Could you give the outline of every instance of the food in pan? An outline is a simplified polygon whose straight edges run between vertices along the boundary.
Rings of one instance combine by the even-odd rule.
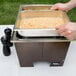
[[[20,28],[23,29],[31,29],[38,28],[36,29],[41,28],[56,28],[56,27],[64,24],[64,20],[62,18],[58,17],[32,17],[34,18],[30,18],[24,19],[26,18],[22,19],[21,18],[20,24]]]
[[[65,12],[58,10],[44,10],[42,6],[41,6],[37,8],[35,8],[31,7],[26,9],[21,9],[18,14],[17,20],[15,26],[15,31],[18,31],[19,35],[26,37],[39,37],[54,36],[59,36],[59,35],[56,29],[54,28],[59,27],[60,27],[60,26],[65,24],[65,23],[69,21],[69,20]],[[47,6],[47,9],[49,9],[49,6]],[[53,28],[55,29],[52,29]]]

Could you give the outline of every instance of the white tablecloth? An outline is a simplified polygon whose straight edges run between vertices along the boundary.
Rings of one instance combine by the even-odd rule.
[[[70,47],[69,47],[67,55],[64,63],[63,67],[50,67],[48,63],[46,62],[39,62],[34,64],[34,67],[20,67],[18,59],[14,45],[12,48],[11,46],[11,52],[12,52],[10,56],[7,57],[3,55],[2,49],[2,45],[0,41],[0,76],[76,76],[76,41],[72,41],[74,42],[71,42]],[[6,27],[12,28],[13,30],[13,25],[0,25],[0,39],[2,35],[3,37],[4,33],[3,32]]]

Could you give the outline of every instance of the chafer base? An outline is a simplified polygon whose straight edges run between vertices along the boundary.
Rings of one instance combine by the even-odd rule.
[[[14,32],[13,34],[13,38],[10,40],[14,42],[16,49],[19,61],[21,67],[33,67],[34,66],[33,63],[36,62],[41,61],[39,62],[44,61],[45,61],[50,63],[50,66],[62,66],[64,62],[68,49],[70,43],[71,42],[64,38],[26,38],[26,37],[22,39],[18,38],[17,36],[17,32]]]

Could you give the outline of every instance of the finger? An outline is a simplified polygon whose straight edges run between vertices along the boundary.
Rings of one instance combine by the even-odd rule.
[[[61,25],[57,26],[56,27],[57,30],[61,28],[65,27],[66,23],[65,25]]]
[[[61,28],[57,28],[57,30],[60,34],[61,33],[68,31],[68,29],[64,27],[59,27]]]
[[[52,6],[51,9],[51,10],[55,10],[59,8],[59,4],[56,4]]]
[[[66,36],[71,35],[72,32],[71,31],[68,31],[60,33],[61,36]]]
[[[57,10],[59,8],[55,6],[53,6],[52,5],[51,10]]]

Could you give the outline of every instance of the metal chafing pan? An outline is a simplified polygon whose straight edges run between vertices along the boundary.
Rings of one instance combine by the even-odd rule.
[[[20,43],[21,41],[21,43],[30,42],[70,42],[72,40],[69,40],[64,37],[59,37],[61,36],[57,37],[39,37],[41,38],[37,37],[26,37],[20,36],[19,38],[18,33],[17,31],[14,31],[11,38],[11,42],[16,42]]]
[[[45,4],[29,4],[27,5],[21,5],[19,11],[30,10],[34,10],[32,11],[39,10],[50,10],[50,7],[53,5]]]
[[[21,26],[21,20],[30,18],[39,17],[59,17],[63,19],[64,23],[67,23],[69,20],[65,12],[57,10],[53,11],[55,10],[50,10],[50,9],[52,5],[24,5],[20,6],[20,7],[18,15],[15,26],[14,31],[17,31],[21,36],[28,37],[44,37],[49,36],[47,37],[52,36],[59,36],[59,35],[56,29],[54,28],[23,28],[19,27]]]

